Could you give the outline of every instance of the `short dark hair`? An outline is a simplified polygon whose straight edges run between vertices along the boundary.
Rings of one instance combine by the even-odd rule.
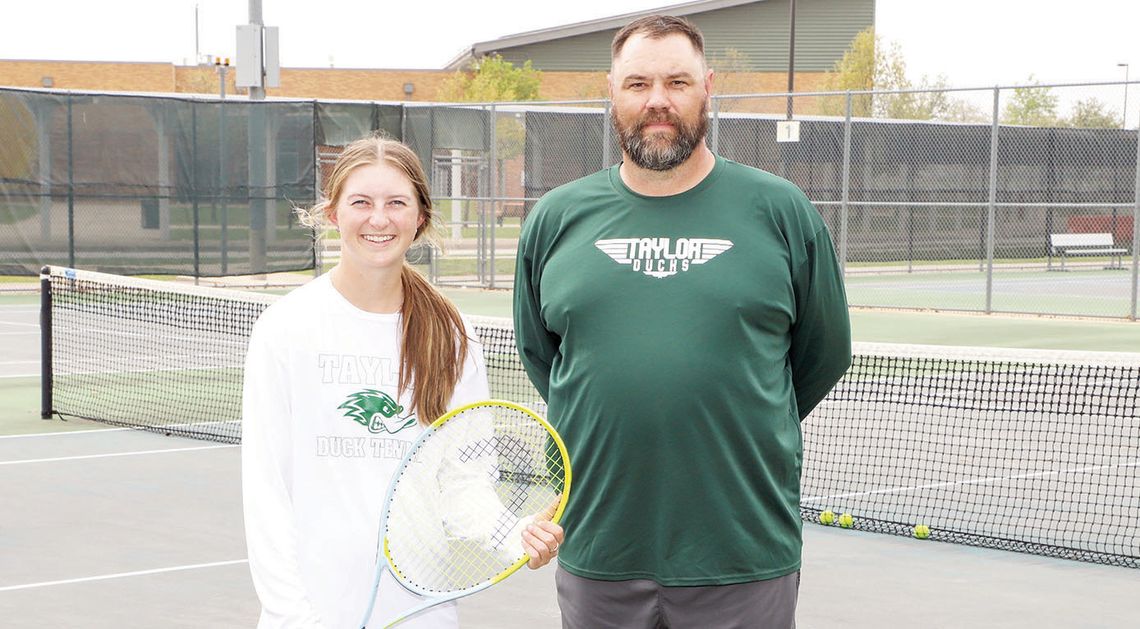
[[[629,38],[637,34],[644,34],[647,38],[658,39],[674,34],[681,34],[688,38],[697,52],[704,57],[704,44],[702,32],[690,21],[682,17],[663,15],[650,15],[633,21],[618,31],[613,40],[611,48],[611,59],[615,59],[620,53]]]

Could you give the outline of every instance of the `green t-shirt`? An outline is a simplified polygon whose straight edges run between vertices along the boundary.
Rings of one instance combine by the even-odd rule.
[[[574,481],[563,523],[567,538],[560,550],[560,565],[578,576],[606,580],[645,578],[670,586],[728,584],[779,577],[799,569],[802,542],[799,497],[802,450],[800,420],[822,399],[851,363],[850,330],[841,272],[822,218],[799,189],[777,176],[718,157],[713,171],[695,188],[670,197],[644,197],[625,187],[616,166],[555,189],[544,196],[527,219],[519,245],[514,302],[517,344],[530,378],[548,402],[550,420],[563,436],[570,454]]]

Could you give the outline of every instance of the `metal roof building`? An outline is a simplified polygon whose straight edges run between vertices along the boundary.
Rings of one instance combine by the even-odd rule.
[[[610,66],[610,45],[614,35],[623,25],[643,16],[657,14],[684,16],[696,24],[705,35],[706,55],[711,59],[722,57],[730,50],[736,51],[747,64],[741,70],[757,72],[784,72],[788,69],[790,0],[700,0],[638,12],[511,35],[495,40],[476,43],[455,57],[445,68],[453,70],[465,69],[472,61],[488,55],[498,54],[518,66],[530,59],[536,69],[547,71],[605,71]],[[821,72],[829,70],[848,48],[855,35],[874,24],[875,0],[796,0],[795,66],[797,72]]]

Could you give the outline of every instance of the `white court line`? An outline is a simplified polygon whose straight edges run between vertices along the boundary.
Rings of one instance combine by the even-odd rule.
[[[0,375],[0,379],[11,378],[28,378],[39,377],[43,374],[37,373],[32,374],[18,374]]]
[[[40,326],[38,322],[36,323],[10,322],[6,321],[0,321],[0,325],[8,325],[13,326],[28,327],[39,328]]]
[[[0,461],[0,466],[7,465],[37,463],[69,461],[91,459],[154,454],[195,451],[223,448],[233,448],[241,446],[234,444],[218,445],[183,448],[155,450],[91,455],[83,455],[67,457],[62,457],[8,461]]]
[[[201,564],[188,565],[112,574],[63,580],[52,581],[0,587],[0,592],[20,590],[59,585],[63,585],[144,575],[196,569],[218,567],[246,563],[248,559],[242,559]]]
[[[37,336],[40,334],[39,331],[30,331],[26,332],[0,332],[0,336]]]
[[[902,493],[913,491],[962,485],[984,484],[997,482],[1066,474],[1077,474],[1109,469],[1140,466],[1140,461],[1128,462],[1108,465],[1092,466],[1081,468],[1022,474],[1011,476],[982,478],[963,481],[954,481],[907,487],[902,487],[824,496],[812,496],[804,498],[802,502],[815,502],[836,499],[868,496],[878,494]]]
[[[82,430],[77,430],[53,432],[26,434],[0,435],[0,440],[7,439],[35,437],[44,437],[66,435],[86,434],[127,431],[133,431],[138,429],[126,427],[117,427],[115,428],[102,428]],[[52,420],[43,420],[47,422]]]
[[[12,365],[35,364],[40,362],[37,358],[37,360],[11,361],[0,361],[0,366]]]
[[[100,434],[108,432],[121,432],[126,431],[141,432],[150,432],[154,435],[153,431],[147,431],[140,427],[131,427],[116,427],[40,433],[5,435],[0,435],[0,440],[31,437],[49,437],[65,435],[88,434]],[[234,421],[224,420],[223,421],[174,424],[170,424],[168,428],[183,428],[189,426],[202,426],[239,423]]]

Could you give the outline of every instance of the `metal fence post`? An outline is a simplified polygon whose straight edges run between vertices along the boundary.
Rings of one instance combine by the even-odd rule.
[[[490,121],[489,129],[490,135],[490,186],[488,186],[491,198],[489,205],[491,212],[488,218],[489,228],[489,288],[494,289],[497,269],[496,264],[496,246],[495,235],[498,215],[502,201],[500,199],[499,178],[500,178],[497,149],[497,110],[496,105],[492,104],[489,111]]]
[[[69,267],[74,269],[76,265],[75,246],[75,238],[74,203],[75,199],[74,168],[73,95],[69,93],[67,97],[67,149],[68,177],[68,201],[67,222]]]
[[[36,120],[38,155],[39,204],[40,220],[40,236],[43,241],[47,242],[51,240],[52,228],[51,220],[53,207],[52,174],[51,119],[51,113],[57,105],[39,103],[33,109]]]
[[[218,160],[216,188],[219,209],[212,218],[220,221],[220,275],[226,275],[228,264],[228,246],[227,242],[228,216],[228,206],[226,196],[225,184],[226,178],[225,165],[226,108],[223,94],[219,102],[218,121]]]
[[[201,273],[200,266],[201,262],[200,247],[200,224],[198,154],[198,137],[197,114],[199,105],[197,101],[192,101],[190,105],[191,109],[191,172],[192,220],[193,264],[195,285],[199,284]]]
[[[612,127],[611,114],[611,103],[607,100],[604,105],[602,137],[602,157],[603,163],[599,169],[608,168],[611,164],[612,159],[611,148],[611,133]]]
[[[1132,242],[1131,247],[1132,259],[1130,301],[1130,318],[1135,321],[1138,314],[1138,281],[1140,281],[1140,252],[1138,248],[1140,244],[1140,127],[1137,131],[1137,155],[1135,173],[1133,219]]]
[[[844,127],[843,152],[841,174],[841,196],[840,219],[839,249],[838,254],[842,272],[846,274],[847,258],[848,224],[850,187],[851,142],[852,134],[852,95],[849,90],[846,95],[846,107]]]
[[[322,187],[323,174],[318,139],[318,131],[320,127],[320,106],[318,101],[314,100],[312,118],[312,139],[314,166],[314,173],[313,184],[314,197],[312,201],[314,205],[319,201]],[[321,275],[324,261],[323,254],[323,247],[325,246],[324,229],[322,222],[312,226],[314,277]],[[375,115],[375,105],[373,109]]]
[[[719,138],[720,104],[720,97],[712,97],[713,112],[710,139],[710,150],[714,153],[718,153]]]
[[[986,268],[985,313],[992,314],[993,282],[994,248],[996,197],[998,153],[1000,89],[996,86],[994,89],[991,133],[989,187],[985,245]]]

